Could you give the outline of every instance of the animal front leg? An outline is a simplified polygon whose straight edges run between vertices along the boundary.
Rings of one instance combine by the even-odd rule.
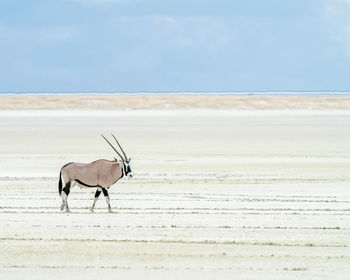
[[[94,210],[95,205],[97,200],[98,200],[100,193],[101,195],[101,190],[98,188],[95,193],[94,202],[93,200],[93,205],[91,206],[90,211],[93,212]]]
[[[108,211],[111,212],[112,212],[112,210],[110,204],[110,200],[107,189],[103,188],[102,189],[103,193],[106,199],[106,200],[108,207]]]

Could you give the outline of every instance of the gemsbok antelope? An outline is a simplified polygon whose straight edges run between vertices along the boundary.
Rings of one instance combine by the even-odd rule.
[[[65,165],[61,168],[58,186],[58,190],[62,199],[61,212],[65,207],[67,212],[71,212],[69,210],[67,199],[71,188],[75,184],[90,188],[97,188],[95,194],[93,203],[90,209],[92,213],[93,211],[97,200],[102,191],[106,199],[109,212],[113,212],[110,205],[110,199],[108,193],[108,189],[115,183],[125,175],[130,178],[133,176],[130,166],[130,158],[128,158],[114,135],[112,135],[118,145],[124,156],[124,158],[111,143],[102,135],[101,135],[119,156],[121,158],[121,162],[115,158],[112,161],[103,159],[97,160],[88,164],[72,162]]]

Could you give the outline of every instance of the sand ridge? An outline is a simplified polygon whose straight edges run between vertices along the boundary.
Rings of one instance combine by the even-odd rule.
[[[128,94],[104,95],[99,94],[91,95],[77,95],[52,94],[48,95],[0,95],[0,110],[36,110],[55,109],[82,109],[105,110],[148,109],[191,109],[252,110],[286,109],[329,110],[339,109],[346,110],[350,109],[350,96],[310,96],[306,97],[298,96],[256,96],[206,95],[189,95],[181,94],[171,95],[151,94],[143,95]]]

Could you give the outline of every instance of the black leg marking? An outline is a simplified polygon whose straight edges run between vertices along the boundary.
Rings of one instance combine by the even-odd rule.
[[[110,200],[107,189],[103,188],[102,189],[103,193],[106,199],[106,200],[108,207],[109,212],[113,212],[112,211],[110,204]]]
[[[108,192],[107,189],[103,188],[102,189],[103,193],[106,198],[108,196]]]
[[[95,193],[95,198],[98,198],[100,196],[101,192],[101,191],[97,189]]]
[[[66,183],[64,188],[63,189],[62,199],[61,212],[66,206],[66,212],[70,212],[69,209],[67,199],[70,192],[70,190],[71,182],[67,182],[69,183]]]
[[[93,212],[94,210],[94,209],[96,202],[98,199],[101,193],[102,192],[98,189],[100,188],[97,188],[95,193],[95,197],[93,203],[92,207],[91,205],[90,211]]]
[[[63,190],[66,194],[68,196],[70,192],[70,183],[71,182],[67,183],[63,189]]]

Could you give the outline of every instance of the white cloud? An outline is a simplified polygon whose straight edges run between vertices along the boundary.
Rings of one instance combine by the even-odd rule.
[[[325,7],[326,14],[329,24],[329,30],[331,38],[337,41],[344,49],[348,57],[350,57],[350,0],[327,0]]]
[[[0,27],[0,39],[4,41],[7,45],[11,45],[18,46],[25,45],[27,50],[38,46],[45,47],[55,45],[70,40],[79,34],[79,28],[75,26],[67,26],[45,27],[36,28],[32,27]]]
[[[175,22],[175,18],[173,17],[160,15],[156,15],[151,17],[154,22],[159,23],[173,23]]]
[[[196,16],[185,16],[150,15],[152,16],[126,16],[118,17],[114,22],[116,26],[128,26],[127,30],[122,32],[126,32],[126,36],[138,39],[142,39],[142,41],[149,41],[156,42],[160,45],[169,45],[186,48],[189,47],[206,48],[214,51],[231,43],[235,36],[235,31],[230,24],[219,18],[214,17]]]

